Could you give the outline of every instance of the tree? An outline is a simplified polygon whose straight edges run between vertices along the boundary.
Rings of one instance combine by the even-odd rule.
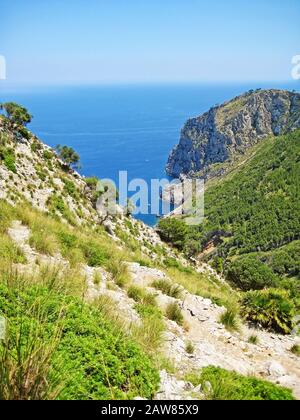
[[[240,288],[245,291],[254,290],[259,290],[263,289],[267,287],[273,287],[278,285],[279,279],[270,268],[255,257],[249,256],[245,257],[239,258],[232,262],[227,270],[227,278]]]
[[[186,236],[188,231],[188,227],[185,222],[179,219],[173,218],[166,218],[160,220],[158,224],[158,231],[162,239],[173,244],[177,247],[182,250],[184,248]]]
[[[9,102],[7,103],[1,104],[0,109],[5,111],[5,113],[7,117],[11,122],[20,126],[25,126],[29,123],[30,123],[32,119],[32,115],[28,112],[26,108],[13,102]]]
[[[77,168],[79,167],[80,156],[75,151],[73,148],[66,146],[64,146],[58,145],[56,148],[57,151],[59,156],[63,161],[66,165],[71,166]]]

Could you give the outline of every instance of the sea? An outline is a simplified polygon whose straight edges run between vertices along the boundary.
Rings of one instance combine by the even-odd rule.
[[[26,106],[34,118],[28,128],[47,144],[53,147],[59,144],[73,147],[81,156],[81,167],[80,172],[84,175],[114,180],[118,186],[119,171],[128,171],[128,180],[139,178],[150,184],[151,179],[161,179],[166,178],[165,168],[168,156],[171,150],[179,141],[181,129],[188,118],[198,116],[214,105],[219,104],[251,89],[264,88],[279,88],[300,91],[300,83],[255,83],[239,84],[199,84],[153,85],[68,86],[32,87],[27,86],[6,88],[0,85],[0,102],[14,101]],[[135,216],[149,225],[156,225],[158,214],[144,214]]]

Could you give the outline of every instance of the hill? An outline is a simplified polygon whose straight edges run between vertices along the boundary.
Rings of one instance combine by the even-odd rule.
[[[167,172],[172,176],[188,175],[209,177],[213,174],[224,174],[224,167],[219,168],[218,164],[230,161],[235,162],[238,156],[243,155],[247,150],[267,137],[286,133],[300,127],[300,93],[277,90],[258,90],[249,92],[221,105],[217,105],[201,116],[188,120],[181,132],[180,142],[170,154],[167,166]]]
[[[233,288],[207,264],[192,262],[182,253],[161,240],[155,231],[128,215],[126,209],[120,208],[117,214],[104,220],[94,207],[100,192],[96,188],[98,179],[81,177],[73,168],[78,162],[78,155],[67,146],[54,150],[44,144],[24,126],[31,118],[26,109],[10,103],[7,113],[0,118],[0,399],[131,399],[135,398],[158,399],[218,399],[218,391],[227,399],[294,399],[290,387],[296,397],[300,397],[300,379],[297,338],[290,334],[296,326],[294,300],[287,292],[277,289],[258,297],[272,306],[266,309],[262,320],[257,321],[253,296]],[[221,377],[225,389],[217,387]],[[204,386],[209,380],[212,386],[208,389]]]

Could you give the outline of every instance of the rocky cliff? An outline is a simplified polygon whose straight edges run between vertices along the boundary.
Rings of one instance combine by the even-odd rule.
[[[249,92],[219,106],[215,106],[201,116],[188,120],[182,130],[179,144],[174,148],[169,157],[167,165],[167,171],[171,176],[178,177],[183,174],[192,176],[207,170],[214,164],[226,162],[235,156],[243,154],[252,146],[271,135],[280,135],[300,127],[300,93],[277,90],[258,90]]]

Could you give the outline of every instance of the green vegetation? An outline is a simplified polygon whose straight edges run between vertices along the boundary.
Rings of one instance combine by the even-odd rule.
[[[195,240],[199,242],[204,246],[213,238],[216,244],[216,252],[230,263],[231,257],[235,255],[266,252],[272,252],[299,239],[300,228],[299,224],[300,202],[299,190],[300,186],[300,163],[299,159],[300,151],[300,129],[281,137],[267,139],[259,145],[254,156],[245,163],[217,182],[208,183],[205,199],[206,214],[205,223],[201,226],[187,227],[182,220],[172,219],[164,219],[158,224],[162,237],[181,249],[188,249],[190,244]],[[285,265],[280,265],[281,274],[285,274],[282,269]],[[289,270],[288,274],[294,270]]]
[[[19,263],[22,264],[26,263],[26,258],[23,252],[11,239],[7,234],[1,234],[0,237],[0,264],[14,263],[17,264]]]
[[[247,377],[216,367],[209,366],[211,367],[204,368],[199,374],[195,373],[188,375],[186,379],[191,382],[196,386],[201,384],[207,400],[239,400],[243,401],[252,400],[294,400],[293,394],[290,390],[273,384],[269,382],[252,377]]]
[[[259,344],[259,339],[257,335],[251,335],[248,340],[249,345],[250,344],[257,345]]]
[[[290,333],[295,326],[293,320],[295,316],[295,306],[293,302],[290,298],[287,291],[275,289],[268,289],[261,291],[251,291],[246,293],[243,298],[241,312],[246,320],[252,323],[274,331],[279,333],[286,334]]]
[[[145,291],[143,288],[136,286],[133,285],[128,288],[127,292],[128,296],[137,302],[147,306],[156,306],[156,299],[154,295]]]
[[[186,345],[185,350],[187,353],[191,355],[192,354],[194,354],[195,350],[193,343],[189,342]]]
[[[181,250],[183,250],[186,242],[189,229],[187,225],[182,220],[174,218],[164,218],[159,221],[158,226],[159,232],[162,239],[167,242],[172,244]]]
[[[180,299],[182,292],[182,288],[178,285],[174,284],[168,280],[160,279],[161,280],[157,280],[151,285],[155,288],[161,291],[162,293],[174,298],[179,299]]]
[[[274,273],[271,268],[264,264],[255,257],[249,256],[237,259],[231,263],[226,273],[228,279],[241,289],[246,291],[251,290],[260,290],[266,287],[276,287],[279,282],[278,278]]]
[[[66,165],[69,166],[78,167],[80,159],[80,156],[75,152],[73,148],[66,146],[64,146],[58,145],[56,148],[57,151],[59,156]]]
[[[8,119],[15,124],[22,126],[27,124],[31,122],[32,118],[32,117],[27,110],[27,109],[13,102],[7,102],[9,103],[0,104],[0,110],[3,109]]]
[[[184,323],[184,318],[181,310],[179,306],[176,302],[169,304],[166,309],[166,317],[170,320],[174,321],[175,322],[179,325],[182,326]]]
[[[161,237],[189,255],[201,254],[201,258],[211,263],[218,272],[224,274],[233,285],[243,292],[252,291],[262,291],[262,293],[241,295],[241,302],[249,301],[250,307],[246,311],[244,302],[241,315],[245,315],[247,320],[284,333],[289,332],[291,328],[290,316],[285,312],[291,310],[291,314],[300,310],[300,217],[300,129],[283,136],[269,138],[257,145],[234,167],[222,179],[207,181],[205,200],[205,219],[203,224],[198,226],[187,226],[182,219],[164,219],[158,224]],[[210,297],[215,303],[222,304],[225,299],[227,309],[231,307],[230,299],[225,291],[217,298],[218,293],[214,290]],[[277,298],[271,297],[273,289],[279,289]],[[267,300],[265,309],[260,301],[261,297]],[[199,290],[201,297],[205,294],[200,286]],[[195,242],[200,245],[200,251],[194,246]],[[270,292],[262,290],[270,287]],[[263,320],[255,320],[260,315]],[[278,321],[274,320],[280,312]]]
[[[16,159],[15,154],[13,149],[6,147],[0,146],[0,163],[2,160],[5,166],[6,166],[8,170],[14,173],[17,173],[16,164]]]
[[[102,315],[101,309],[86,305],[78,298],[63,295],[51,287],[29,286],[20,291],[19,287],[8,288],[2,281],[0,285],[0,314],[9,321],[9,328],[6,340],[0,346],[0,356],[1,362],[0,398],[9,399],[44,399],[49,397],[61,399],[126,399],[141,395],[150,399],[158,387],[158,373],[152,366],[149,358],[111,322]],[[25,374],[28,379],[24,385]]]
[[[227,330],[232,331],[238,331],[240,326],[238,309],[234,308],[236,307],[232,307],[230,308],[229,308],[222,314],[220,318],[220,322],[225,326]]]
[[[295,344],[291,349],[291,352],[295,355],[300,357],[300,345]]]

